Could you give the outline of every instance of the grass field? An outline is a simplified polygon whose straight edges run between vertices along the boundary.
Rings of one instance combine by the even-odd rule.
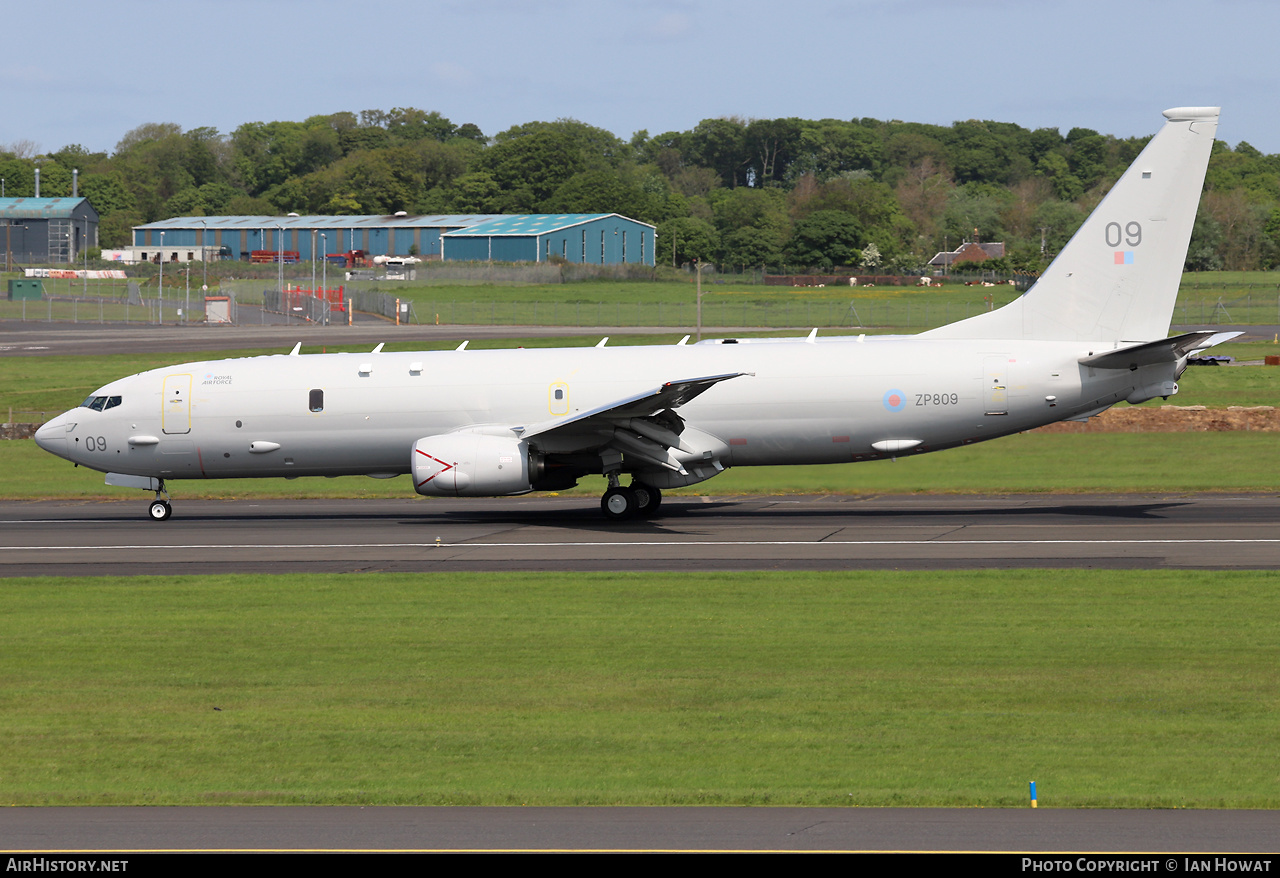
[[[688,279],[634,280],[586,280],[567,283],[486,283],[480,269],[476,281],[435,280],[425,268],[422,280],[404,283],[357,283],[349,286],[376,289],[411,302],[417,323],[584,326],[610,325],[692,327],[696,320],[694,284]],[[721,279],[711,275],[704,284],[703,325],[746,327],[874,327],[883,330],[917,331],[951,322],[1009,302],[1018,294],[1009,286],[971,287],[957,280],[944,279],[942,288],[878,285],[873,288],[840,286],[794,288],[766,286],[732,276]],[[1280,322],[1280,272],[1212,272],[1184,274],[1172,319],[1177,324],[1266,324]],[[0,319],[148,322],[155,319],[154,309],[110,303],[125,300],[127,284],[121,281],[58,281],[44,282],[49,295],[95,297],[86,303],[0,302]],[[242,303],[260,303],[263,287],[274,286],[275,277],[226,282],[214,292],[233,292]],[[173,321],[185,295],[185,288],[166,285],[166,319]],[[310,266],[286,276],[286,281],[310,288]],[[143,286],[147,297],[156,295],[154,280]],[[203,313],[193,300],[193,320]]]
[[[726,804],[1025,806],[1028,780],[1037,780],[1041,807],[1279,807],[1280,777],[1273,766],[1280,718],[1280,596],[1273,573],[1038,571],[992,573],[351,575],[10,581],[5,586],[4,688],[0,689],[0,800],[7,804]]]

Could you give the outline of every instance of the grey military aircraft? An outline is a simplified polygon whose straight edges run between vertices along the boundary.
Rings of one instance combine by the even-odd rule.
[[[166,484],[181,479],[363,475],[382,479],[410,473],[417,493],[432,496],[497,496],[566,489],[593,473],[607,479],[601,510],[611,520],[655,516],[663,490],[700,483],[733,466],[840,463],[919,454],[978,442],[1067,419],[1083,420],[1119,403],[1172,397],[1189,356],[1232,335],[1200,331],[1166,338],[1219,114],[1218,108],[1192,107],[1164,111],[1165,124],[1031,289],[1013,304],[916,335],[745,340],[639,346],[431,352],[299,355],[300,345],[287,355],[194,362],[140,373],[108,384],[38,429],[36,443],[53,454],[106,473],[106,483],[154,491],[149,517],[162,522],[172,514]]]

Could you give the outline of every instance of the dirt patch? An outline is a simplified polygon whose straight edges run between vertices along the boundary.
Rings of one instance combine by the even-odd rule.
[[[1165,405],[1157,408],[1143,407],[1113,408],[1085,422],[1062,422],[1039,428],[1033,432],[1066,433],[1112,432],[1206,432],[1246,430],[1269,432],[1280,432],[1280,411],[1271,406],[1244,407],[1236,406],[1223,409],[1211,409],[1201,406],[1181,406]]]

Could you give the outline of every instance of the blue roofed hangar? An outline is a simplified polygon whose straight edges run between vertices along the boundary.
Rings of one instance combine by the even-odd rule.
[[[456,261],[541,262],[556,258],[578,263],[655,265],[656,227],[615,214],[502,215],[454,215],[412,216],[401,214],[389,216],[234,216],[180,217],[134,227],[134,248],[153,248],[166,261],[183,261],[221,254],[223,258],[248,260],[254,251],[281,251],[295,253],[304,261],[346,251],[363,251],[366,256],[409,256]]]

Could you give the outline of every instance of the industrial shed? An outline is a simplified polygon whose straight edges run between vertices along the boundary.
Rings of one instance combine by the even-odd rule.
[[[449,231],[496,219],[497,215],[436,215],[430,216],[232,216],[180,217],[133,227],[133,248],[150,247],[160,252],[162,232],[164,261],[183,261],[180,251],[193,250],[192,258],[199,259],[204,247],[211,253],[223,252],[223,258],[247,260],[253,251],[276,251],[297,252],[303,262],[329,254],[361,249],[368,255],[406,256],[415,253],[427,258],[441,254],[441,235]]]
[[[6,265],[17,263],[60,264],[73,263],[84,250],[98,245],[99,214],[84,197],[36,198],[0,198],[0,221],[4,225],[0,244],[4,248]]]
[[[465,228],[449,231],[443,235],[443,257],[448,260],[468,261],[539,262],[559,257],[569,262],[607,264],[655,264],[655,227],[614,214],[509,215]]]
[[[568,214],[560,215],[306,216],[221,216],[176,218],[134,227],[133,249],[154,248],[168,262],[202,258],[205,253],[223,253],[223,258],[248,259],[253,251],[296,252],[301,261],[353,250],[362,250],[368,257],[417,255],[426,258],[466,261],[539,262],[556,255],[571,262],[655,264],[655,227],[614,214]]]

